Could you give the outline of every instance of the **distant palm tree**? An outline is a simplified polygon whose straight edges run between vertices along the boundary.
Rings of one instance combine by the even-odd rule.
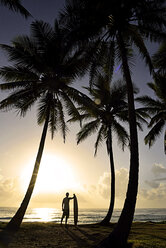
[[[111,195],[109,207],[107,214],[101,222],[101,224],[105,225],[109,224],[113,211],[114,207],[115,197],[115,170],[113,154],[112,139],[112,133],[115,133],[117,135],[118,145],[119,143],[124,151],[124,146],[129,145],[129,137],[127,132],[120,122],[128,122],[127,105],[126,101],[127,96],[127,92],[126,87],[123,82],[119,80],[110,86],[110,83],[107,75],[103,75],[99,74],[96,78],[97,78],[96,82],[93,86],[93,88],[87,88],[88,92],[92,99],[88,98],[84,101],[83,105],[81,108],[82,115],[82,119],[92,119],[89,122],[84,124],[80,131],[77,135],[77,143],[79,143],[93,134],[97,132],[97,139],[95,143],[95,155],[97,154],[97,150],[99,146],[102,142],[106,141],[107,153],[108,151],[110,161],[111,177]]]
[[[9,90],[13,92],[7,98],[0,102],[0,108],[8,111],[13,108],[16,108],[23,117],[36,101],[39,103],[38,112],[38,124],[44,124],[42,135],[31,180],[24,198],[19,208],[14,216],[7,225],[7,230],[18,230],[23,218],[33,191],[43,151],[48,125],[49,127],[53,138],[56,130],[59,129],[62,133],[64,141],[68,130],[65,121],[65,108],[69,116],[74,112],[76,116],[78,112],[71,99],[78,91],[72,88],[70,85],[84,70],[88,62],[84,58],[85,52],[78,49],[73,49],[72,44],[65,40],[65,31],[60,28],[58,21],[55,21],[54,29],[48,24],[41,21],[36,21],[31,24],[31,36],[19,36],[12,41],[12,45],[1,45],[1,47],[7,54],[14,66],[7,66],[0,68],[0,76],[8,83],[0,84],[0,90]]]
[[[136,117],[134,102],[134,93],[130,69],[129,50],[131,50],[134,46],[137,47],[140,53],[148,65],[151,72],[153,68],[149,54],[144,43],[144,39],[149,39],[152,41],[160,41],[165,38],[166,17],[165,0],[154,0],[150,1],[146,0],[135,1],[131,0],[90,0],[66,0],[66,7],[61,14],[62,21],[69,29],[74,40],[79,40],[81,45],[83,40],[90,41],[97,38],[97,42],[99,43],[99,38],[108,42],[116,41],[117,52],[116,54],[121,61],[122,65],[121,68],[127,85],[128,99],[128,105],[130,132],[130,167],[128,188],[123,209],[117,224],[108,238],[103,241],[98,247],[125,247],[131,227],[133,219],[137,197],[138,187],[139,159]],[[98,53],[98,46],[95,52]]]
[[[13,11],[18,12],[26,18],[30,17],[32,15],[22,6],[24,5],[22,5],[20,0],[0,0],[0,5],[8,7],[9,9]]]
[[[77,135],[77,143],[79,143],[93,134],[97,131],[97,139],[95,143],[95,154],[96,156],[99,145],[104,141],[106,141],[106,145],[110,160],[111,178],[111,195],[109,208],[106,216],[101,222],[102,225],[106,225],[109,224],[113,211],[114,207],[115,197],[115,173],[113,153],[112,140],[112,133],[115,133],[117,136],[118,144],[121,145],[123,151],[125,146],[129,146],[130,142],[129,140],[129,136],[127,132],[120,122],[127,123],[128,125],[128,105],[126,101],[127,99],[127,91],[126,86],[122,80],[118,80],[113,83],[114,84],[110,83],[109,74],[106,73],[108,72],[104,66],[104,73],[101,74],[101,72],[96,75],[94,79],[96,83],[93,83],[93,87],[86,88],[91,98],[83,96],[78,103],[82,106],[78,109],[81,111],[81,116],[79,116],[79,120],[81,119],[81,121],[91,119],[91,121],[84,124],[80,131]],[[142,132],[142,123],[147,123],[145,119],[148,115],[141,109],[136,109],[137,123],[138,127]],[[78,117],[74,116],[70,121],[75,121]],[[137,89],[135,87],[135,93],[137,93]]]
[[[160,79],[158,76],[158,79],[156,83],[148,83],[148,86],[152,89],[154,94],[156,97],[156,99],[152,97],[148,96],[144,96],[137,98],[137,102],[138,101],[145,106],[142,110],[147,112],[151,117],[149,122],[148,127],[151,128],[148,134],[146,135],[145,140],[145,144],[149,144],[149,149],[154,143],[158,136],[159,137],[163,130],[166,125],[166,76],[165,78],[160,76]],[[164,149],[166,155],[166,131],[165,129],[164,138]]]

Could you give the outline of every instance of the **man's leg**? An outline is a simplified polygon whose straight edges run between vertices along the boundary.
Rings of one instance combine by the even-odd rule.
[[[61,220],[61,224],[62,224],[64,216],[65,216],[64,213],[65,212],[63,212]]]
[[[66,224],[67,226],[68,216],[66,216],[65,222],[65,226]]]
[[[69,210],[68,208],[65,212],[66,219],[65,220],[65,224],[67,228],[67,223],[69,216]]]

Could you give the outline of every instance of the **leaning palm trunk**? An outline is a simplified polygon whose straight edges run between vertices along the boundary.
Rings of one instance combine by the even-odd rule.
[[[126,51],[123,39],[120,32],[119,34],[119,45],[121,53],[122,61],[123,71],[127,86],[128,94],[128,112],[129,116],[130,138],[130,164],[129,179],[127,192],[125,201],[123,209],[117,224],[112,232],[107,239],[103,240],[99,246],[100,247],[123,248],[126,246],[132,223],[134,215],[135,208],[137,196],[138,186],[139,163],[138,144],[137,130],[136,125],[136,121],[134,101],[133,87],[130,73],[128,64]]]
[[[34,169],[32,175],[27,191],[23,200],[19,208],[16,213],[8,224],[7,223],[6,229],[9,231],[17,231],[19,228],[22,222],[25,213],[32,195],[35,184],[37,177],[41,159],[44,147],[47,131],[48,127],[49,117],[49,110],[48,112],[43,129],[42,135],[38,151],[35,163]]]
[[[115,197],[115,177],[114,160],[113,155],[112,142],[112,138],[111,127],[109,127],[109,132],[107,133],[109,133],[108,137],[109,137],[107,144],[107,150],[109,154],[110,161],[111,177],[111,195],[109,208],[107,214],[104,219],[99,223],[102,225],[108,225],[111,219],[114,207]]]

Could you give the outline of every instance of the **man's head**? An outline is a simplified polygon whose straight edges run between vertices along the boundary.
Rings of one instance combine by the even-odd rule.
[[[69,195],[68,191],[66,194],[66,197],[70,196]]]

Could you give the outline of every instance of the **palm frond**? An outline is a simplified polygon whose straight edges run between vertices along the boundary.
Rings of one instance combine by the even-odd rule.
[[[50,112],[49,125],[52,139],[54,138],[54,134],[57,129],[57,116],[58,118],[57,113],[57,103],[56,99],[53,98],[51,103],[50,106]]]
[[[155,114],[151,119],[149,124],[148,127],[151,127],[160,120],[162,120],[166,121],[166,109],[162,110],[164,111],[160,111]]]
[[[137,97],[135,100],[142,104],[147,108],[149,108],[149,110],[158,109],[162,108],[162,103],[158,100],[156,100],[148,96],[143,96],[141,97]]]
[[[89,80],[90,89],[95,83],[96,85],[96,81],[98,78],[98,76],[104,72],[107,76],[108,78],[109,83],[110,81],[113,73],[115,58],[115,54],[114,47],[115,45],[113,41],[109,43],[102,41],[97,40],[96,43],[96,49],[95,54],[92,56],[91,61],[92,59],[90,70],[90,82]],[[106,55],[109,54],[109,56]]]
[[[67,86],[65,89],[65,91],[72,100],[79,105],[79,106],[88,108],[88,107],[92,105],[92,101],[88,96],[83,93],[72,87]]]
[[[5,6],[9,8],[9,9],[13,11],[18,12],[23,16],[26,18],[30,17],[32,15],[28,12],[29,11],[25,9],[21,3],[21,1],[19,0],[14,0],[16,1],[10,0],[0,0],[0,4]]]
[[[18,113],[19,115],[24,117],[28,110],[30,110],[35,103],[36,102],[36,98],[34,97],[33,99],[30,94],[29,96],[27,96],[23,98],[18,99],[18,100],[19,101],[15,102],[15,106],[16,110]]]
[[[43,70],[43,66],[45,63],[45,62],[38,50],[33,40],[27,36],[19,36],[14,39],[13,38],[13,42],[12,46],[1,44],[0,46],[7,54],[9,61],[11,61],[15,63],[15,66],[19,66],[26,67],[31,70],[39,73]]]
[[[43,21],[34,21],[33,23],[32,21],[31,28],[31,32],[32,38],[33,36],[36,40],[36,41],[40,47],[40,49],[44,48],[45,46],[45,49],[48,43],[49,45],[50,41],[54,38],[54,34],[55,35],[53,30],[50,24]]]
[[[36,92],[31,88],[24,88],[26,89],[16,90],[12,93],[6,98],[0,102],[0,109],[7,111],[12,109],[12,108],[16,109],[18,113],[19,113],[23,116],[24,116],[28,109],[32,108],[31,107],[35,102],[38,97],[39,97],[40,93],[41,92]],[[32,96],[33,94],[33,98]]]
[[[117,140],[118,143],[121,147],[123,151],[125,146],[129,146],[129,135],[123,126],[115,120],[112,123],[112,128],[113,130],[116,134],[118,139]]]
[[[104,140],[106,135],[105,136],[106,130],[106,129],[105,125],[101,125],[101,126],[97,135],[97,138],[95,144],[95,151],[94,156],[98,155],[97,154],[98,149],[99,145],[101,145],[103,141]]]
[[[38,75],[31,70],[30,70],[26,67],[16,65],[15,67],[11,66],[5,66],[0,68],[0,77],[6,81],[7,82],[15,82],[20,81],[24,82],[24,81],[28,82],[32,82],[40,80],[39,79]],[[21,86],[21,83],[20,84]]]
[[[151,117],[149,115],[145,110],[144,112],[143,108],[138,108],[134,111],[136,112],[136,117],[137,121],[139,121],[142,125],[142,123],[147,124],[147,122],[148,124],[147,119]]]
[[[90,122],[84,125],[83,126],[77,135],[77,144],[78,144],[94,133],[96,132],[100,124],[99,120],[97,119],[95,120]]]
[[[51,93],[50,95],[47,91],[47,93],[42,95],[39,102],[38,107],[38,112],[37,121],[40,126],[43,122],[44,122],[47,115],[48,111],[50,111],[50,102],[52,98]]]
[[[132,43],[133,41],[135,45],[139,50],[140,55],[142,56],[148,66],[150,70],[151,73],[153,69],[153,65],[151,59],[151,58],[148,51],[146,47],[143,39],[141,35],[138,30],[138,27],[135,25],[131,24],[128,26],[130,34],[132,37]]]
[[[0,109],[4,111],[8,111],[12,109],[13,107],[14,109],[16,105],[16,101],[17,101],[19,100],[19,96],[17,96],[17,92],[13,93],[15,94],[10,94],[7,98],[3,99],[0,103]]]
[[[87,121],[88,119],[88,121],[92,119],[94,119],[94,117],[90,115],[88,114],[90,113],[81,114],[80,112],[79,118],[77,115],[72,117],[73,118],[70,118],[67,122],[73,123],[74,122],[78,122],[79,120],[80,124],[81,129],[82,127],[82,125],[83,121]]]
[[[158,50],[153,56],[152,58],[154,63],[155,67],[158,68],[161,73],[166,73],[166,42],[163,42],[160,46]]]
[[[58,118],[59,116],[58,121],[59,127],[63,137],[64,142],[65,144],[66,135],[68,131],[67,125],[66,125],[64,112],[62,103],[58,100],[57,102],[58,114]]]
[[[140,11],[137,15],[138,15],[138,23],[139,29],[142,35],[152,41],[157,42],[161,42],[161,40],[165,39],[165,28],[166,24],[165,11],[165,2],[163,1],[152,1],[148,2],[142,1]]]
[[[166,75],[160,75],[159,73],[155,75],[155,83],[148,83],[148,85],[154,92],[154,93],[163,103],[166,102],[165,93],[166,95],[166,86],[165,88],[166,82]]]
[[[61,95],[65,103],[65,106],[67,110],[68,114],[71,118],[70,119],[70,123],[72,118],[72,122],[74,120],[80,121],[80,126],[81,124],[81,122],[83,118],[80,114],[77,107],[74,104],[70,98],[67,94],[64,93],[66,92],[61,92]]]
[[[165,123],[164,120],[159,120],[153,127],[149,132],[144,139],[145,143],[145,144],[149,144],[149,148],[153,145],[156,140],[158,136],[160,136],[161,133]]]

